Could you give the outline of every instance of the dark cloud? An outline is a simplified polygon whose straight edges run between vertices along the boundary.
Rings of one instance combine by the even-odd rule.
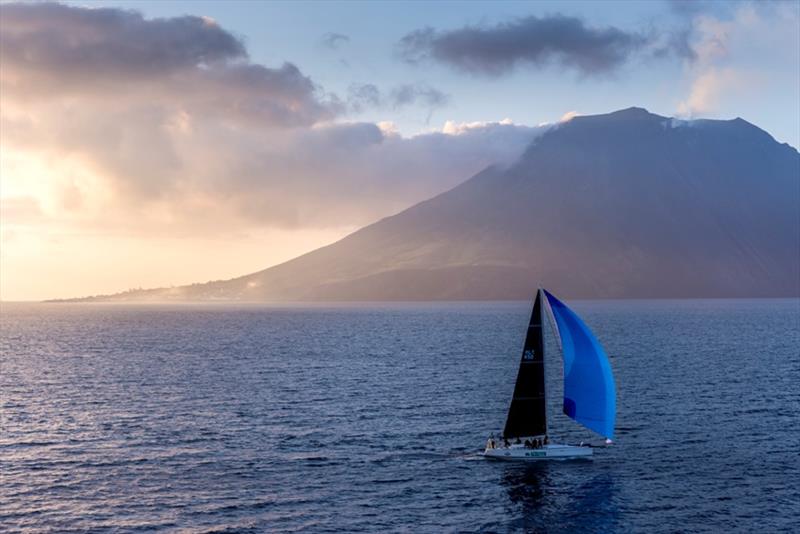
[[[323,35],[319,43],[324,47],[332,50],[336,50],[341,46],[350,42],[350,37],[340,33],[330,32]]]
[[[104,77],[119,76],[127,79],[160,76],[176,70],[195,67],[221,61],[246,58],[246,51],[241,41],[209,19],[193,16],[145,20],[140,13],[111,8],[86,9],[51,3],[5,4],[0,6],[3,22],[0,34],[0,59],[5,63],[34,72],[52,70],[77,76],[88,76],[102,73]]]
[[[108,98],[123,102],[144,99],[163,110],[180,109],[195,114],[225,115],[226,120],[257,121],[278,127],[304,125],[330,119],[340,111],[336,99],[326,98],[312,81],[290,62],[275,68],[249,62],[243,43],[210,19],[188,16],[164,19],[145,19],[140,13],[111,8],[90,9],[56,4],[1,4],[2,24],[0,28],[0,87],[4,95],[25,100],[63,98],[88,95],[99,99]]]
[[[574,69],[583,74],[597,74],[611,72],[620,66],[631,56],[648,45],[649,38],[641,34],[624,31],[614,27],[596,28],[586,26],[581,19],[559,15],[542,18],[531,16],[492,26],[467,26],[459,29],[443,31],[428,27],[411,32],[402,38],[399,44],[400,55],[408,62],[415,63],[426,60],[433,60],[472,73],[493,76],[508,73],[518,65],[527,63],[538,67],[555,63]]]

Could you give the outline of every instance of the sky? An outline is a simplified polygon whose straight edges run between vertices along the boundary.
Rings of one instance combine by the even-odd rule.
[[[173,2],[163,1],[0,3],[0,299],[33,300],[112,293],[140,287],[160,287],[228,278],[257,271],[334,241],[363,226],[455,186],[488,165],[512,162],[536,136],[573,115],[603,113],[636,105],[667,117],[731,119],[740,116],[794,147],[800,146],[800,2],[682,2],[678,1],[572,2]]]

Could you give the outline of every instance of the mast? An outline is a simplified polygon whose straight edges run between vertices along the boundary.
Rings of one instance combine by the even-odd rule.
[[[543,326],[543,312],[544,298],[541,290],[538,290],[528,328],[512,399],[503,434],[504,438],[530,437],[547,434],[545,383]]]
[[[549,310],[548,302],[540,286],[537,291],[537,298],[540,302],[540,310],[539,319],[540,329],[542,372],[542,393],[544,401],[544,434],[548,435],[547,414],[547,409],[546,360],[544,335],[545,329],[545,310]]]

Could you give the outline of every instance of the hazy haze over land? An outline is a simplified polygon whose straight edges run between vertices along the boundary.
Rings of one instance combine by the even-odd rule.
[[[295,258],[455,187],[487,167],[504,168],[519,160],[528,145],[569,117],[604,113],[637,105],[665,117],[731,119],[740,116],[794,147],[800,143],[800,5],[796,2],[440,2],[416,10],[403,3],[181,2],[112,0],[101,4],[0,2],[0,293],[2,300],[40,299],[116,293],[131,288],[180,286],[197,281],[229,279]],[[475,260],[473,244],[464,242],[461,255],[421,250],[419,261],[485,261],[486,249]],[[497,248],[497,263],[534,261]],[[379,253],[380,261],[390,261],[394,249]],[[416,264],[403,254],[397,268]],[[533,174],[539,158],[522,165]],[[348,276],[368,273],[355,265]],[[696,213],[675,214],[696,221]]]

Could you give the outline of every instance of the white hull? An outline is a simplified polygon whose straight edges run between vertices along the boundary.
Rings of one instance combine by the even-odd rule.
[[[585,458],[591,459],[593,453],[592,448],[584,446],[575,446],[556,444],[549,444],[539,448],[527,448],[523,445],[517,444],[513,444],[508,447],[487,448],[484,453],[485,458],[507,461],[531,461],[554,460],[563,460]]]

